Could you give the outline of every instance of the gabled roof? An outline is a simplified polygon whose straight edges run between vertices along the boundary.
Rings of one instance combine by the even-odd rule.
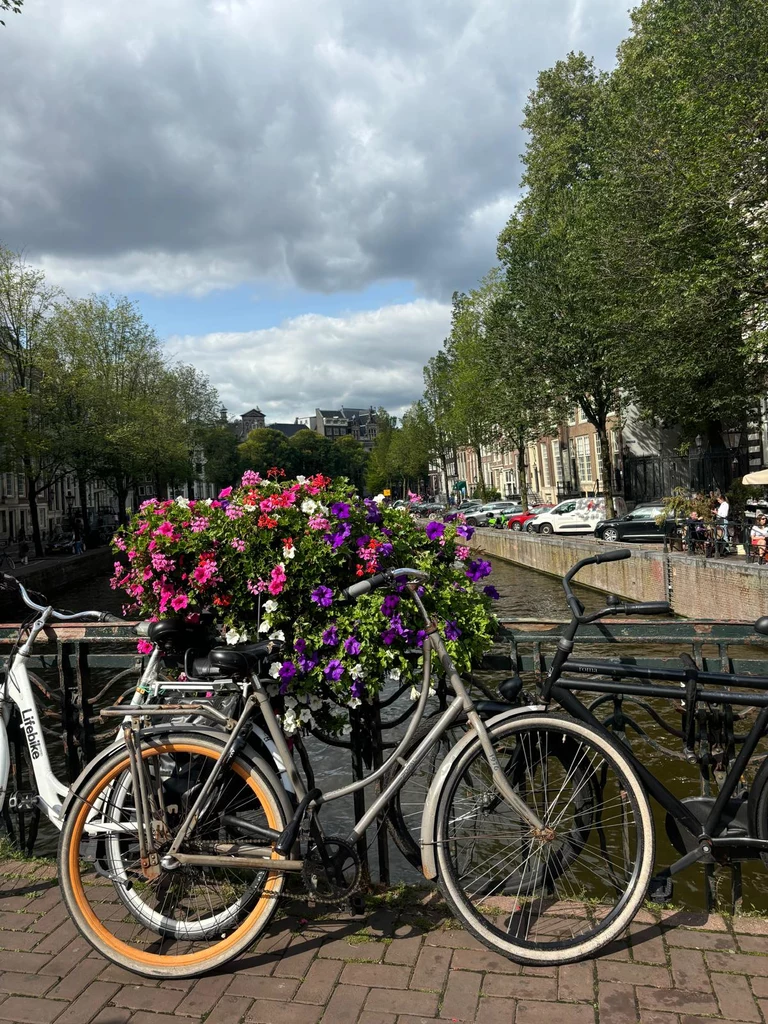
[[[320,409],[319,411],[321,416],[325,419],[330,418],[346,418],[342,410],[324,410]]]
[[[256,418],[260,417],[264,415],[258,407],[242,414],[240,418]]]
[[[305,424],[293,422],[295,423],[273,423],[267,424],[268,429],[277,430],[283,433],[286,437],[290,438],[300,431],[309,429]]]

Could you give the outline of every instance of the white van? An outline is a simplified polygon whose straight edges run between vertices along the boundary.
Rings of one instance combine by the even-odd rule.
[[[527,529],[540,534],[593,534],[596,524],[606,517],[606,503],[604,497],[566,499],[553,508],[539,514],[528,524]],[[613,501],[616,515],[623,515],[626,511],[626,505],[623,498],[614,495]]]

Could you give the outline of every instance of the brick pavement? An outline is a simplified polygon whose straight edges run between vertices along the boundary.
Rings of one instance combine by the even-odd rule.
[[[373,909],[366,919],[335,912],[319,915],[291,902],[255,947],[224,971],[198,980],[159,982],[138,978],[103,961],[75,932],[60,901],[53,866],[37,862],[0,862],[0,1024],[309,1024],[424,1024],[441,1021],[480,1024],[590,1024],[702,1024],[706,1021],[762,1022],[768,1020],[768,920],[747,917],[730,920],[669,911],[660,916],[644,911],[632,927],[630,935],[597,960],[554,969],[523,969],[485,949],[446,917],[436,895],[409,890]]]

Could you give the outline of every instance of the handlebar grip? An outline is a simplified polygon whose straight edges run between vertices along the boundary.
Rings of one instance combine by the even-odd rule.
[[[124,624],[125,620],[110,613],[103,613],[100,617],[100,621],[105,623],[116,624]]]
[[[610,561],[623,560],[630,558],[632,553],[630,549],[620,549],[602,552],[595,557],[594,564],[599,564]]]
[[[629,615],[634,614],[645,615],[666,614],[671,612],[670,602],[660,601],[658,602],[646,602],[634,604],[624,604],[620,607],[623,613]]]
[[[342,591],[343,596],[349,599],[355,599],[383,585],[389,581],[389,574],[381,573],[373,576],[368,579],[360,581],[351,585]]]

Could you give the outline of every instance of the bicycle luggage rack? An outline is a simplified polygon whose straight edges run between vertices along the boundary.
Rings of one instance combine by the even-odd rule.
[[[717,689],[726,688],[729,674],[768,675],[768,640],[755,632],[752,623],[682,620],[606,619],[579,628],[572,660],[583,663],[584,689],[593,699],[583,701],[618,738],[631,746],[631,740],[643,742],[665,758],[698,766],[700,797],[710,798],[712,786],[733,758],[738,736],[736,729],[739,719],[750,713],[749,693],[741,692],[715,706],[698,706],[694,711],[684,683],[657,687],[668,708],[677,707],[680,716],[672,723],[640,694],[641,687],[626,679],[618,680],[600,666],[600,678],[588,674],[591,660],[638,668],[638,678],[649,674],[648,670],[706,671],[718,673]],[[498,643],[485,659],[485,668],[492,672],[515,673],[539,683],[545,677],[564,623],[527,620],[503,621]],[[742,898],[741,864],[735,861],[731,866],[731,912],[739,910]],[[660,903],[672,900],[671,879],[653,879],[649,897]],[[716,904],[715,864],[705,864],[705,895],[708,910]],[[635,719],[636,708],[651,718],[654,736]],[[676,745],[665,740],[667,736],[677,741]],[[567,662],[563,673],[569,676]],[[731,695],[723,689],[723,698]]]

